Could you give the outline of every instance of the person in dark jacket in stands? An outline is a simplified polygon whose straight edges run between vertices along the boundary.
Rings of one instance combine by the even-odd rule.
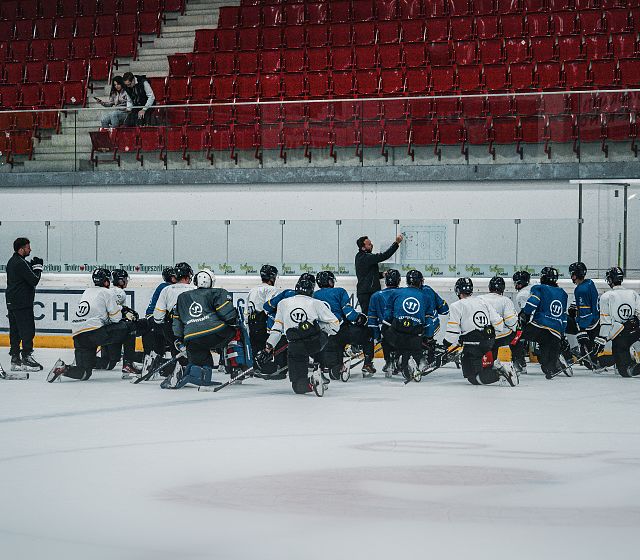
[[[126,123],[127,126],[137,126],[149,124],[152,111],[151,108],[155,103],[155,95],[149,82],[145,75],[135,75],[130,72],[126,72],[122,76],[126,90],[133,104],[133,108],[129,114]]]
[[[29,262],[25,259],[32,253],[29,239],[22,237],[16,239],[13,244],[14,254],[9,260],[6,267],[7,280],[6,299],[10,332],[11,371],[39,371],[44,368],[33,358],[33,341],[35,334],[35,323],[33,307],[36,287],[40,281],[43,268],[43,259],[34,256]]]
[[[368,314],[369,302],[372,295],[376,292],[381,290],[380,280],[384,275],[379,269],[379,263],[389,259],[397,250],[404,237],[400,233],[396,238],[395,242],[385,251],[381,253],[373,253],[373,244],[367,236],[363,236],[357,239],[358,252],[355,257],[355,265],[357,280],[357,297],[362,313]],[[375,369],[371,362],[365,361],[362,372],[375,373]],[[365,356],[373,355],[373,347],[364,352]],[[369,344],[373,345],[372,340]]]

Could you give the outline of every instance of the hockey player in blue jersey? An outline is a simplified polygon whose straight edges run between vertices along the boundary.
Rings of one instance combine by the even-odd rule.
[[[320,289],[314,292],[313,297],[323,302],[340,321],[340,328],[337,334],[330,337],[321,355],[320,360],[323,373],[334,380],[340,379],[343,369],[343,354],[346,344],[362,346],[369,353],[365,354],[365,361],[371,363],[373,359],[373,347],[370,330],[366,327],[367,321],[367,316],[358,312],[353,308],[349,296],[344,288],[335,286],[335,275],[330,271],[320,271],[316,277],[316,283]],[[374,374],[362,367],[363,377],[370,377]]]
[[[432,319],[437,313],[433,299],[430,294],[422,289],[424,280],[422,273],[414,269],[407,272],[406,279],[407,287],[399,289],[390,297],[385,310],[383,323],[389,327],[383,333],[390,346],[401,354],[401,369],[405,379],[409,380],[413,376],[408,362],[412,358],[420,368],[426,364],[423,360],[423,354],[433,338],[436,326]]]
[[[400,272],[395,269],[389,269],[384,273],[385,289],[374,293],[370,298],[368,310],[368,325],[372,332],[372,337],[375,342],[380,342],[382,347],[385,363],[382,369],[386,376],[390,377],[394,358],[392,349],[382,335],[382,329],[385,310],[388,302],[391,297],[399,288],[401,277]]]
[[[574,262],[569,267],[569,272],[572,281],[576,286],[574,292],[576,311],[576,315],[575,319],[578,329],[576,336],[582,355],[591,354],[594,348],[594,342],[600,331],[600,316],[599,301],[600,297],[594,282],[590,279],[586,278],[587,272],[587,268],[585,264],[581,262]],[[597,358],[593,356],[583,362],[585,366],[589,367],[597,362]]]
[[[441,328],[439,316],[449,315],[449,307],[446,301],[441,298],[430,286],[423,284],[422,290],[428,299],[429,303],[428,308],[434,310],[427,317],[427,325],[425,332],[431,333],[424,342],[427,362],[432,363],[435,358],[435,354],[436,346],[435,337]]]
[[[539,347],[537,352],[543,372],[547,379],[551,379],[561,373],[572,375],[569,365],[561,361],[561,340],[565,332],[567,324],[567,307],[568,297],[565,291],[557,286],[559,274],[556,268],[550,267],[544,267],[540,274],[540,284],[531,287],[531,294],[519,316],[520,324],[525,330],[525,335],[527,339],[538,343]]]

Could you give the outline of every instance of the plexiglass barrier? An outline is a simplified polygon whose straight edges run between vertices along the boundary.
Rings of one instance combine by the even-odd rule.
[[[399,249],[384,265],[405,271],[415,267],[429,277],[512,275],[515,270],[528,269],[535,276],[544,265],[554,265],[566,277],[569,264],[577,260],[581,237],[578,219],[530,220],[525,219],[485,220],[351,220],[337,219],[323,221],[291,220],[241,221],[237,220],[185,221],[170,220],[141,222],[90,221],[0,222],[0,273],[11,254],[10,249],[15,238],[25,236],[30,238],[33,254],[44,258],[47,271],[67,273],[90,272],[95,266],[122,267],[134,273],[156,273],[178,261],[187,261],[195,268],[209,267],[219,274],[257,274],[263,263],[275,264],[284,276],[329,269],[338,274],[353,275],[357,238],[366,233],[375,242],[375,251],[386,249],[400,232],[404,237]],[[637,246],[640,211],[640,188],[628,188],[626,201],[628,221],[627,239],[631,241],[625,255],[623,223],[611,225],[621,229],[609,235],[609,246],[584,248],[582,258],[588,262],[593,275],[601,274],[611,266],[627,264],[629,277],[637,276],[640,271]],[[618,198],[622,207],[622,190]]]
[[[322,87],[315,83],[316,74],[303,72],[287,77],[297,81],[298,96],[289,97],[286,82],[281,82],[273,95],[237,97],[232,88],[229,99],[210,102],[211,82],[202,86],[196,77],[166,82],[157,98],[162,101],[139,120],[134,114],[97,106],[44,109],[42,96],[28,108],[0,111],[0,170],[8,172],[33,171],[81,171],[116,168],[137,169],[167,169],[344,166],[553,163],[625,161],[638,162],[636,113],[640,107],[640,89],[615,89],[540,91],[533,89],[502,91],[498,84],[492,84],[492,93],[482,93],[483,85],[478,81],[479,92],[467,84],[464,93],[446,94],[414,85],[411,71],[397,73],[395,88],[385,90],[382,75],[372,80],[371,89],[352,99],[351,73],[334,72],[332,80]],[[558,88],[570,86],[567,72],[560,63],[550,63],[549,76],[558,71]],[[16,103],[27,105],[18,91]],[[9,95],[3,85],[0,95]]]

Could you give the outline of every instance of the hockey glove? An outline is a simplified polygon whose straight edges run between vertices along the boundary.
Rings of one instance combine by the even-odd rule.
[[[577,307],[578,306],[574,303],[570,305],[568,311],[568,316],[574,319],[576,318],[578,313]]]
[[[31,261],[31,267],[33,271],[38,271],[42,272],[43,270],[43,259],[42,259],[38,257],[34,257]]]
[[[580,346],[588,345],[589,343],[589,337],[587,332],[585,331],[580,331],[576,334],[576,338]]]
[[[524,329],[524,328],[528,323],[530,320],[530,316],[523,311],[521,311],[518,316],[518,318],[520,329]]]
[[[126,306],[123,306],[121,311],[123,319],[123,320],[131,322],[138,321],[139,317],[138,313],[134,310]]]
[[[367,324],[368,318],[366,314],[360,313],[354,323],[355,323],[356,326],[366,326]]]
[[[186,353],[186,347],[182,339],[176,339],[174,342],[174,346],[178,352],[182,354]]]
[[[592,355],[597,357],[604,349],[606,345],[607,340],[603,337],[597,336],[594,341],[594,346],[593,353]]]

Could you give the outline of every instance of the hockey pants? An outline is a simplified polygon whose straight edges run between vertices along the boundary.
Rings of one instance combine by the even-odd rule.
[[[373,342],[371,336],[371,330],[364,326],[357,326],[345,321],[335,335],[330,336],[328,341],[320,357],[321,367],[331,369],[342,365],[344,349],[347,344],[362,346],[365,354],[365,363],[371,363],[373,359]]]
[[[255,311],[250,314],[247,321],[249,333],[249,337],[253,356],[265,348],[266,342],[268,338],[267,317],[264,312]]]
[[[224,348],[235,335],[235,329],[229,327],[225,327],[218,333],[212,333],[208,335],[185,341],[188,363],[198,366],[213,368],[213,359],[211,353],[212,350],[219,350]]]
[[[612,352],[615,360],[615,364],[619,374],[624,377],[634,377],[640,375],[640,365],[635,362],[631,356],[630,350],[632,345],[640,340],[640,331],[630,331],[626,328],[612,340]]]
[[[212,379],[212,369],[209,365],[201,366],[190,363],[187,366],[183,375],[176,385],[175,389],[178,389],[188,384],[199,386],[209,386],[213,384]]]
[[[541,368],[545,375],[555,375],[561,367],[559,360],[561,348],[561,338],[553,334],[550,330],[540,328],[534,325],[527,325],[526,337],[538,343],[538,349],[537,353]]]
[[[286,334],[289,342],[288,351],[288,359],[287,361],[290,381],[295,394],[303,394],[313,390],[309,382],[309,358],[319,358],[320,354],[327,343],[329,338],[327,334],[319,329],[314,332],[312,336],[305,338],[297,338],[296,329],[289,329]]]

